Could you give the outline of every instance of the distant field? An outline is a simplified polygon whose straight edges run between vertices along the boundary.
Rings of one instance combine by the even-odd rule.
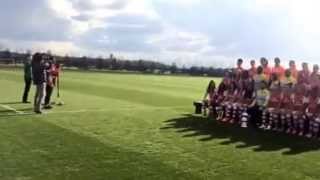
[[[21,70],[0,70],[0,180],[22,180],[37,179],[41,180],[80,179],[88,180],[105,179],[165,179],[279,179],[320,179],[320,146],[318,142],[273,133],[261,132],[218,124],[212,120],[192,115],[193,110],[192,101],[201,98],[210,78],[141,75],[66,71],[63,75],[62,84],[62,96],[66,106],[57,107],[43,115],[32,115],[32,105],[23,105],[19,103],[23,87],[23,79]],[[31,98],[35,92],[31,92]],[[8,107],[17,111],[9,110]]]

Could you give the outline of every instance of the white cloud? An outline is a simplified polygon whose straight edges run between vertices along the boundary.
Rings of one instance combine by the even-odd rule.
[[[319,58],[318,51],[318,43],[320,39],[320,13],[317,8],[320,7],[320,2],[316,0],[246,0],[242,1],[234,0],[172,0],[60,0],[2,0],[0,8],[0,19],[5,25],[0,30],[0,41],[14,49],[25,48],[46,49],[50,48],[53,52],[62,53],[97,54],[101,55],[113,52],[122,56],[138,58],[150,58],[166,62],[175,61],[179,64],[198,65],[204,64],[213,65],[223,62],[230,66],[237,57],[251,58],[265,56],[271,58],[278,55],[286,60],[293,58],[300,61],[307,60],[314,63]]]

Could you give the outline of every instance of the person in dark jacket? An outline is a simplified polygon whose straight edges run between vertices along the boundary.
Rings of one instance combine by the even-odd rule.
[[[46,79],[45,66],[43,60],[43,55],[39,53],[37,53],[33,56],[32,63],[32,68],[33,82],[36,87],[36,91],[34,101],[34,112],[40,114],[42,113],[41,109],[42,109],[41,105],[45,96]]]
[[[23,103],[31,103],[28,100],[28,95],[31,87],[32,81],[32,72],[31,61],[31,57],[32,56],[28,55],[25,60],[24,65],[24,78],[25,86],[23,95],[22,100]]]

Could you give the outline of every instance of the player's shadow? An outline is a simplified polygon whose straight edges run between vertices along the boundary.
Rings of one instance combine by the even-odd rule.
[[[17,111],[24,112],[28,112],[33,111],[33,108],[29,107],[25,108],[21,108],[17,109]],[[0,109],[0,114],[2,113],[15,112],[12,110],[4,109]]]
[[[15,101],[11,102],[0,102],[0,104],[7,105],[12,105],[19,104],[23,104],[21,101],[17,102],[19,101]]]
[[[21,109],[17,109],[17,111],[22,112],[23,112],[22,114],[12,111],[14,110],[1,109],[0,112],[0,118],[8,117],[17,116],[23,116],[32,115],[33,111],[33,108],[19,108]]]
[[[311,140],[306,138],[294,136],[290,136],[285,134],[268,131],[264,131],[251,128],[245,129],[227,124],[225,124],[199,116],[189,114],[185,114],[182,118],[171,119],[166,121],[166,126],[161,128],[162,130],[169,129],[177,129],[177,132],[183,134],[183,137],[200,137],[200,141],[204,142],[209,141],[215,139],[220,139],[223,141],[219,144],[225,145],[236,144],[236,148],[251,148],[255,151],[259,152],[276,151],[281,151],[285,155],[293,155],[302,153],[312,151],[320,150],[320,141],[315,140]]]

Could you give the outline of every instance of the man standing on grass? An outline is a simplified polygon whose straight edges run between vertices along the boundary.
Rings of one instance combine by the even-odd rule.
[[[39,53],[37,53],[33,56],[32,65],[32,72],[34,85],[36,86],[36,91],[34,101],[34,112],[38,114],[40,114],[42,113],[41,109],[42,109],[41,105],[43,101],[44,95],[45,97],[46,78],[45,67],[43,63],[43,55]]]
[[[22,103],[31,103],[28,100],[28,95],[31,87],[32,81],[32,72],[31,61],[31,57],[32,56],[28,55],[27,56],[24,63],[24,78],[25,86],[23,95],[22,99]]]

